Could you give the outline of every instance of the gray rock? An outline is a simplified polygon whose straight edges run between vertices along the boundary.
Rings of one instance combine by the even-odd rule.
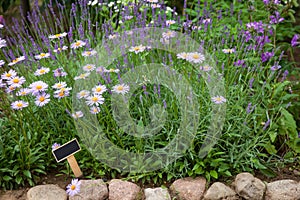
[[[179,179],[174,182],[171,186],[170,188],[171,192],[174,196],[178,196],[179,199],[184,200],[198,200],[202,199],[205,190],[206,180],[206,179],[202,177],[198,177],[194,179],[190,177],[187,178]]]
[[[254,177],[252,174],[248,173],[241,173],[236,176],[234,184],[235,186],[235,190],[239,196],[243,197],[244,199],[251,200],[262,200],[266,189],[266,185],[259,179]]]
[[[169,193],[167,189],[159,188],[148,188],[144,190],[145,195],[146,199],[147,200],[171,200],[170,194]]]
[[[216,182],[212,184],[205,194],[203,200],[237,200],[239,199],[237,195],[234,190],[224,184],[220,182]]]
[[[65,190],[56,185],[50,184],[46,185],[39,185],[32,188],[27,192],[27,200],[67,200],[67,195]]]
[[[300,183],[296,182],[298,181],[290,180],[281,180],[273,182],[267,184],[267,188],[265,196],[265,200],[299,200],[300,198]]]
[[[78,194],[69,197],[69,200],[104,200],[108,198],[108,190],[106,184],[100,179],[96,179],[98,180],[81,180],[80,188],[80,192]]]
[[[123,181],[118,179],[114,179],[110,181],[109,186],[109,200],[135,200],[142,199],[142,195],[141,188],[135,184],[127,181]]]

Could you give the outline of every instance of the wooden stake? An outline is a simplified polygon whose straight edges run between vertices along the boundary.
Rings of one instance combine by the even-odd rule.
[[[79,167],[75,157],[73,156],[75,155],[72,155],[68,157],[67,160],[75,176],[76,177],[80,177],[82,176],[82,172]]]

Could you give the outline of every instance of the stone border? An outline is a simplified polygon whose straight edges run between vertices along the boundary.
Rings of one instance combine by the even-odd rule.
[[[80,192],[76,195],[68,198],[66,194],[65,190],[55,185],[41,185],[31,188],[27,193],[27,200],[39,200],[43,199],[54,200],[93,200],[91,199],[100,200],[154,200],[222,200],[220,199],[235,200],[245,199],[254,200],[295,200],[300,199],[300,182],[292,180],[280,180],[268,183],[260,180],[249,173],[241,173],[236,176],[234,182],[229,186],[220,182],[216,182],[206,189],[207,180],[202,177],[193,178],[189,177],[176,180],[172,184],[168,189],[160,187],[156,188],[147,188],[143,190],[136,184],[118,179],[110,180],[107,184],[100,179],[96,180],[81,180]]]

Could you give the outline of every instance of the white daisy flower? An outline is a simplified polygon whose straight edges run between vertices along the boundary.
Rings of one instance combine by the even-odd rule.
[[[62,38],[68,35],[66,34],[68,33],[64,32],[62,33],[57,34],[53,35],[50,35],[49,38],[50,39]]]
[[[22,88],[17,92],[16,96],[25,96],[31,93],[31,90],[28,88]]]
[[[151,8],[155,9],[156,8],[161,8],[161,5],[159,4],[153,4],[152,3]]]
[[[68,47],[67,46],[63,46],[61,49],[60,47],[58,48],[53,50],[53,52],[57,53],[68,49]]]
[[[213,68],[207,65],[203,65],[205,66],[200,67],[200,70],[207,72],[211,70]]]
[[[87,102],[87,105],[91,106],[96,105],[94,106],[99,106],[99,105],[104,103],[104,98],[100,95],[95,94],[90,96],[89,96],[85,99],[87,99],[86,104]]]
[[[76,96],[78,99],[87,98],[89,96],[90,92],[87,90],[83,90],[79,92],[78,92]]]
[[[88,64],[82,67],[84,71],[89,72],[94,70],[95,69],[95,65],[91,64]]]
[[[20,56],[22,57],[16,58],[13,60],[11,60],[13,61],[8,64],[10,66],[11,66],[16,64],[21,61],[25,60],[25,56]]]
[[[21,87],[24,82],[26,81],[24,77],[15,76],[13,77],[7,81],[7,84],[13,87],[17,88]]]
[[[76,48],[82,47],[86,45],[86,42],[79,40],[77,40],[77,41],[71,44],[71,48],[74,49],[78,49]]]
[[[101,95],[102,94],[106,91],[107,91],[107,89],[105,85],[98,85],[92,88],[92,92],[95,94]]]
[[[140,45],[138,46],[134,46],[129,49],[130,52],[135,52],[137,54],[144,51],[146,48],[145,46]]]
[[[174,31],[166,31],[168,32],[163,32],[162,35],[164,39],[168,39],[172,38],[176,36],[176,32]]]
[[[21,110],[29,105],[28,102],[22,101],[16,101],[11,104],[12,109],[17,110]]]
[[[90,108],[90,112],[93,114],[98,114],[100,112],[100,108],[95,106],[94,106]]]
[[[112,90],[114,92],[118,94],[122,94],[123,95],[127,93],[128,93],[128,92],[130,88],[128,85],[124,84],[117,84],[119,85],[115,85]]]
[[[198,63],[202,63],[205,59],[204,55],[200,53],[196,52],[191,52],[193,53],[188,53],[188,55],[187,59],[189,62]]]
[[[1,79],[6,80],[8,80],[16,76],[17,74],[17,72],[15,70],[11,69],[7,72],[5,72],[1,75]]]
[[[29,85],[29,87],[33,95],[38,94],[38,93],[46,91],[48,89],[48,85],[45,82],[41,81],[36,81]]]
[[[214,103],[217,104],[221,104],[226,102],[226,99],[222,96],[216,96],[211,98]]]
[[[167,27],[168,26],[175,24],[177,22],[174,20],[167,20],[166,23]]]
[[[116,73],[120,73],[118,72],[121,70],[112,68],[110,69],[104,69],[104,72],[114,73],[112,72]]]
[[[34,58],[40,60],[41,59],[50,57],[50,53],[42,53],[33,57],[36,57]]]
[[[74,80],[82,79],[86,79],[90,74],[88,71],[87,73],[83,73],[78,76],[74,77]]]
[[[177,54],[177,56],[178,59],[182,59],[186,60],[189,54],[185,52],[184,52]]]
[[[70,90],[73,88],[62,88],[54,92],[54,97],[60,99],[64,97],[66,97],[70,95]]]
[[[67,86],[66,82],[57,82],[59,83],[55,83],[52,87],[52,88],[57,89],[61,89],[66,87]]]
[[[113,39],[117,38],[119,36],[116,34],[110,34],[108,37],[108,39],[112,40]]]
[[[45,93],[41,93],[43,94],[38,94],[36,97],[35,104],[40,107],[42,107],[50,102],[50,95]]]
[[[87,57],[96,55],[98,53],[94,50],[90,50],[92,51],[86,51],[82,52],[82,56]]]
[[[82,111],[78,111],[74,113],[72,113],[72,117],[75,119],[77,119],[83,117],[84,115]]]
[[[34,74],[34,75],[39,76],[43,75],[49,72],[50,70],[50,68],[42,67],[41,68],[36,70]]]
[[[16,90],[16,87],[10,86],[8,86],[5,90],[6,93],[11,93]]]
[[[234,53],[235,51],[235,49],[223,49],[222,52],[228,54]]]

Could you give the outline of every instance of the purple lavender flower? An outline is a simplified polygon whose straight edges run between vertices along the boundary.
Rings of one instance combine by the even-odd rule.
[[[274,55],[274,53],[272,52],[264,52],[266,53],[262,53],[261,57],[261,61],[264,62],[265,62],[271,59]]]
[[[300,45],[300,42],[297,42],[297,41],[300,37],[298,34],[295,34],[292,39],[291,42],[291,46],[293,47],[298,45],[299,43]]]
[[[278,5],[279,4],[282,2],[279,0],[274,0],[274,4]]]
[[[251,102],[248,104],[246,111],[248,115],[250,113],[255,109],[256,105],[253,106]]]
[[[281,68],[281,66],[277,64],[276,64],[269,69],[272,71],[276,71]]]
[[[254,78],[251,78],[249,82],[249,88],[252,89],[254,80]]]
[[[268,119],[268,121],[264,123],[263,131],[264,130],[265,130],[269,127],[270,123],[270,119]]]
[[[281,17],[280,18],[280,13],[277,11],[275,11],[275,15],[271,15],[270,18],[270,24],[277,24],[283,21],[285,19]]]
[[[245,61],[243,60],[239,60],[235,62],[234,63],[235,66],[240,66],[245,67]]]
[[[266,6],[267,5],[270,3],[269,0],[263,0],[263,2]]]

